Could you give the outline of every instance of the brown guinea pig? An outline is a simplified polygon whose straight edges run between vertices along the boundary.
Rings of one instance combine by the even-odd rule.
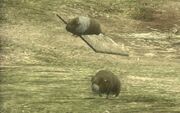
[[[107,95],[106,98],[108,98],[109,94],[112,94],[116,96],[116,98],[119,94],[121,89],[121,85],[120,81],[117,76],[115,76],[112,72],[105,70],[100,70],[100,71],[96,73],[96,75],[92,77],[91,81],[92,85],[91,84],[92,91],[99,94],[99,96],[102,96],[102,94],[106,94]]]
[[[100,25],[97,21],[88,17],[80,16],[78,17],[77,17],[71,20],[71,21],[67,23],[66,30],[74,34],[75,35],[80,35],[78,36],[83,35],[94,35],[92,34],[100,35],[98,34],[102,33]]]

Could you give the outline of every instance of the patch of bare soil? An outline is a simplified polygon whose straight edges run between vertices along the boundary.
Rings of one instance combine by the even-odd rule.
[[[178,1],[170,1],[166,3],[165,3],[154,12],[152,21],[134,20],[123,16],[119,14],[117,15],[110,15],[109,20],[107,17],[106,22],[107,23],[101,23],[105,25],[105,33],[118,43],[118,44],[123,45],[124,48],[128,49],[131,57],[142,57],[159,58],[163,58],[172,60],[180,60],[180,7],[180,2]]]

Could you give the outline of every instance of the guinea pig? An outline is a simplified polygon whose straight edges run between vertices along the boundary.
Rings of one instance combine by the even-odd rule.
[[[96,73],[96,75],[92,77],[91,82],[92,84],[91,85],[92,91],[99,94],[99,96],[102,96],[102,94],[106,94],[107,95],[106,98],[108,98],[109,94],[112,94],[116,96],[116,98],[119,94],[121,89],[121,85],[120,81],[116,75],[115,75],[110,71],[104,70],[100,70],[100,71]]]
[[[95,20],[88,17],[80,16],[75,18],[71,20],[69,20],[71,21],[67,23],[66,28],[67,31],[73,33],[75,35],[79,35],[77,36],[84,35],[94,35],[92,34],[99,35],[101,33],[102,33],[100,24]]]

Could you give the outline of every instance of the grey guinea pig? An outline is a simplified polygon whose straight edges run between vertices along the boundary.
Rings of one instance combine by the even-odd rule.
[[[71,20],[69,20],[71,21],[67,23],[66,30],[74,34],[75,35],[80,35],[78,36],[83,35],[94,35],[92,34],[100,35],[98,34],[102,33],[100,24],[95,20],[88,17],[80,16],[75,18]]]
[[[106,94],[107,95],[106,98],[108,98],[109,94],[112,94],[116,96],[116,98],[119,94],[121,89],[121,85],[120,81],[117,76],[115,76],[112,72],[105,70],[100,70],[100,71],[96,73],[96,75],[92,77],[91,82],[92,84],[91,85],[92,91],[99,94],[99,96],[102,96],[102,94]]]

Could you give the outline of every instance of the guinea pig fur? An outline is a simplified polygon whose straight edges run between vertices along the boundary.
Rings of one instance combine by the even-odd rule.
[[[71,21],[67,23],[66,30],[74,34],[75,35],[94,35],[92,34],[100,35],[98,34],[102,33],[100,24],[95,20],[88,17],[80,16],[78,17],[77,17],[71,20]]]
[[[112,73],[112,72],[105,70],[100,70],[100,71],[96,73],[96,75],[92,77],[91,82],[92,83],[91,86],[93,92],[97,93],[101,96],[103,95],[101,94],[105,94],[108,96],[105,98],[108,98],[109,94],[112,94],[116,96],[116,98],[119,94],[121,89],[121,85],[120,81],[117,76]]]

